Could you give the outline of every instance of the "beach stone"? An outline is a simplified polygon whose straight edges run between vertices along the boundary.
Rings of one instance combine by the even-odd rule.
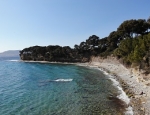
[[[145,84],[148,86],[150,86],[150,83]]]
[[[140,109],[143,111],[146,109],[142,108]]]

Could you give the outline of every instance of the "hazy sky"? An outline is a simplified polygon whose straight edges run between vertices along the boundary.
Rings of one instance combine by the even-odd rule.
[[[0,0],[0,52],[8,50],[20,50],[26,47],[37,45],[45,46],[50,45],[60,45],[65,46],[67,45],[73,47],[74,45],[86,40],[89,36],[93,35],[97,35],[101,38],[108,36],[110,32],[115,31],[120,24],[124,21],[130,19],[147,19],[150,15],[150,0]]]

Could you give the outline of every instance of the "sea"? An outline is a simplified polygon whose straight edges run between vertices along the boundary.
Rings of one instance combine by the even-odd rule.
[[[126,114],[128,115],[132,115],[132,108],[127,106],[129,99],[123,91],[118,82],[113,79],[109,74],[95,67],[80,66],[75,64],[51,63],[30,62],[26,62],[20,61],[19,57],[12,57],[14,58],[8,57],[10,58],[0,58],[0,115],[122,115]]]

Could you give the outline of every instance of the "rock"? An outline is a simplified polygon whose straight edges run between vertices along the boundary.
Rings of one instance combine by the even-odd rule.
[[[146,109],[142,108],[140,110],[144,111]]]
[[[150,83],[145,84],[148,86],[150,86]]]
[[[141,91],[140,95],[146,94],[142,92]]]

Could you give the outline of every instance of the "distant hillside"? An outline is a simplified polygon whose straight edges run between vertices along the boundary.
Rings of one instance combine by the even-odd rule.
[[[0,53],[0,57],[19,57],[19,50],[10,50]]]

